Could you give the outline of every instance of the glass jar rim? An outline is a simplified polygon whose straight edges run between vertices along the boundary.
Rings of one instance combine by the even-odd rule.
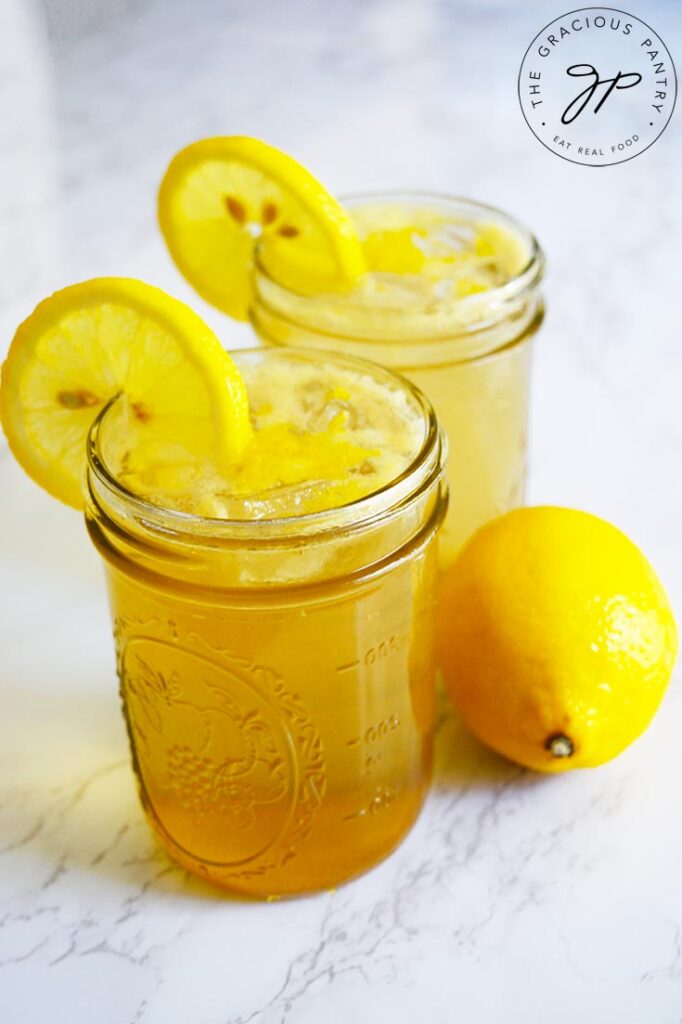
[[[424,206],[449,207],[465,210],[479,218],[486,216],[513,229],[516,234],[522,237],[528,248],[528,259],[522,269],[503,284],[492,287],[483,293],[476,293],[456,298],[450,305],[461,310],[481,308],[483,295],[488,306],[493,305],[502,306],[530,292],[538,285],[544,276],[545,260],[544,252],[535,235],[520,221],[496,206],[458,195],[434,191],[392,189],[379,191],[357,192],[339,195],[339,201],[350,209],[364,204],[402,201]],[[281,283],[264,264],[261,243],[257,242],[254,249],[254,270],[256,277],[260,275],[272,286],[301,303],[319,301],[325,294],[334,299],[335,293],[307,293],[295,290]],[[381,307],[387,314],[404,313],[404,308],[398,303]],[[367,308],[353,302],[352,294],[344,293],[344,300],[351,309],[362,310]],[[471,330],[479,330],[483,323],[474,318],[471,322]]]
[[[87,441],[87,494],[94,507],[102,507],[102,501],[124,515],[132,515],[147,528],[193,541],[232,540],[276,543],[280,540],[290,543],[296,536],[307,537],[343,534],[367,528],[400,513],[443,473],[447,454],[447,444],[431,404],[421,390],[398,373],[364,359],[328,351],[289,348],[285,350],[260,347],[248,347],[230,352],[233,357],[257,357],[300,360],[313,363],[323,360],[397,384],[411,397],[423,414],[424,434],[419,448],[403,470],[375,491],[356,499],[321,511],[285,516],[244,519],[210,517],[158,504],[128,488],[108,464],[102,449],[102,430],[121,395],[113,397],[97,415],[89,431]]]

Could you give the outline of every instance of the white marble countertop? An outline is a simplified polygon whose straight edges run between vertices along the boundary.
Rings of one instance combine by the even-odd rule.
[[[3,446],[0,450],[0,1016],[3,1024],[291,1024],[426,1021],[441,1024],[680,1024],[682,1016],[682,807],[679,788],[682,705],[679,673],[650,731],[619,759],[602,769],[547,779],[523,772],[482,749],[449,714],[438,734],[439,767],[432,796],[412,835],[389,861],[348,887],[312,898],[268,904],[233,902],[191,880],[157,848],[138,808],[118,705],[107,609],[100,569],[78,516],[51,501],[22,475]],[[537,352],[533,402],[531,500],[583,506],[618,523],[642,545],[658,569],[678,609],[682,608],[682,346],[679,338],[682,139],[679,114],[654,148],[630,163],[595,171],[563,162],[540,147],[523,122],[516,98],[517,67],[531,38],[562,5],[436,0],[231,0],[93,0],[87,5],[49,0],[53,39],[48,43],[28,0],[3,0],[0,31],[0,348],[39,298],[60,285],[101,273],[138,275],[194,302],[229,345],[243,344],[249,335],[195,300],[170,264],[154,226],[154,188],[170,154],[190,139],[221,133],[259,134],[295,153],[337,191],[410,185],[472,195],[509,209],[534,227],[549,253],[548,315]],[[682,26],[680,4],[639,2],[631,6],[675,48]]]

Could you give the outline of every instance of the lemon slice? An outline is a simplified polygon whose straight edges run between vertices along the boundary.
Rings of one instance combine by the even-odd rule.
[[[146,458],[153,459],[163,450],[176,459],[191,459],[195,452],[228,459],[237,459],[251,435],[246,389],[238,370],[210,329],[190,308],[155,288],[138,281],[121,278],[99,278],[65,288],[42,302],[18,328],[2,371],[0,410],[2,425],[14,455],[29,475],[49,493],[75,508],[82,508],[87,436],[95,416],[117,393],[124,396],[129,421],[137,436],[146,440]]]
[[[307,170],[289,156],[258,139],[234,136],[203,139],[180,151],[170,163],[160,187],[158,209],[160,226],[171,254],[180,271],[203,298],[238,320],[247,320],[252,292],[252,269],[255,246],[260,239],[260,255],[266,268],[284,285],[305,294],[347,288],[364,270],[362,250],[353,222],[345,210]]]

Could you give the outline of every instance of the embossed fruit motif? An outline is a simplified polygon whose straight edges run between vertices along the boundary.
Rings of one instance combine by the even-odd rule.
[[[137,636],[128,641],[122,655],[122,690],[139,773],[147,799],[163,821],[163,828],[179,846],[191,853],[198,842],[201,856],[225,864],[244,861],[263,854],[285,830],[296,793],[297,766],[284,719],[267,693],[219,662],[154,638]]]

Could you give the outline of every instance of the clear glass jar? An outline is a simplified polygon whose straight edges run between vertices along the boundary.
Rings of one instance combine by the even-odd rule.
[[[116,421],[110,408],[97,420],[90,437],[86,518],[91,538],[105,561],[114,626],[121,693],[140,795],[147,816],[170,854],[195,874],[232,890],[261,897],[309,891],[333,886],[365,870],[387,855],[410,829],[422,804],[430,778],[434,681],[434,617],[437,533],[447,505],[443,442],[431,405],[412,385],[384,369],[340,356],[329,356],[333,362],[366,375],[402,396],[420,422],[420,449],[406,470],[379,491],[346,505],[311,514],[254,521],[209,519],[151,504],[128,491],[107,465],[107,449],[116,442]],[[237,363],[257,359],[323,361],[316,353],[261,351],[235,354]]]
[[[302,295],[282,286],[268,270],[258,252],[254,271],[255,295],[250,317],[255,330],[265,344],[334,350],[367,358],[403,373],[429,396],[449,440],[448,477],[453,498],[440,541],[442,560],[448,562],[465,539],[483,522],[522,503],[525,485],[531,342],[543,319],[544,308],[539,289],[544,269],[544,256],[534,236],[511,217],[489,206],[458,198],[417,192],[354,196],[342,201],[350,209],[401,205],[438,211],[465,224],[492,223],[513,233],[527,253],[527,264],[509,282],[484,292],[437,303],[413,304],[411,300],[370,302],[360,289],[342,294]]]

